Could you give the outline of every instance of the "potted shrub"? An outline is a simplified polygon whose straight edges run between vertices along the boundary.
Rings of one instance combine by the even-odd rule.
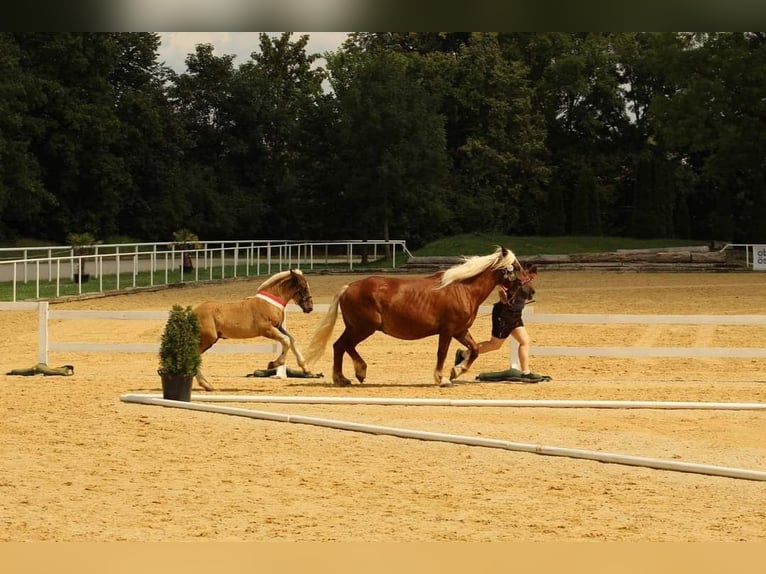
[[[92,248],[100,242],[95,239],[94,235],[88,232],[80,233],[76,233],[72,232],[67,234],[67,241],[73,249],[73,254],[79,257],[92,253]],[[77,272],[73,274],[73,282],[88,282],[90,275],[84,272],[84,264],[83,260],[78,258],[78,263]]]
[[[182,251],[182,268],[183,272],[190,272],[194,269],[191,250],[196,250],[202,248],[198,236],[188,229],[184,228],[173,232],[173,245],[175,249]]]
[[[201,357],[198,347],[200,339],[200,327],[197,315],[193,312],[191,307],[184,308],[179,305],[172,305],[161,339],[159,354],[159,366],[158,373],[161,377],[164,399],[190,401],[192,384],[194,377],[201,365]]]

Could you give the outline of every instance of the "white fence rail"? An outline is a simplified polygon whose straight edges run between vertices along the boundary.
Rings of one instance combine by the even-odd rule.
[[[48,322],[52,319],[67,320],[76,319],[127,320],[167,320],[168,312],[156,311],[110,311],[50,310],[47,302],[28,302],[6,303],[0,302],[0,310],[38,311],[38,363],[48,363],[48,351],[86,352],[112,352],[156,353],[159,349],[159,342],[153,343],[52,342],[48,339]],[[766,348],[694,347],[638,347],[629,345],[617,347],[542,346],[534,345],[532,353],[537,356],[578,356],[640,358],[662,357],[705,358],[766,358]],[[602,314],[536,314],[531,306],[524,311],[524,322],[546,324],[658,324],[715,325],[766,325],[766,315],[646,315]],[[238,345],[227,345],[223,343],[212,348],[209,352],[234,353],[277,352],[277,343]],[[318,304],[313,307],[316,312],[327,312],[328,304]],[[286,309],[288,313],[300,311],[296,305],[290,303]],[[483,314],[491,313],[491,306],[482,306],[478,311]],[[515,346],[511,344],[511,362],[515,361]]]

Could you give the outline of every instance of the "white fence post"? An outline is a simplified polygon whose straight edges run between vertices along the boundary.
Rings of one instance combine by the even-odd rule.
[[[48,362],[48,329],[49,307],[48,302],[39,302],[38,307],[38,363],[47,364]]]

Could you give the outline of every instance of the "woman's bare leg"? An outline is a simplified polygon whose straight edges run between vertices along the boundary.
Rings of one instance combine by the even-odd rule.
[[[505,339],[501,339],[493,336],[489,340],[478,343],[478,350],[479,354],[494,351],[500,349],[505,341]]]
[[[521,326],[512,331],[511,335],[518,343],[518,354],[519,366],[522,373],[525,374],[530,372],[529,365],[529,353],[531,341],[530,337],[525,327]]]

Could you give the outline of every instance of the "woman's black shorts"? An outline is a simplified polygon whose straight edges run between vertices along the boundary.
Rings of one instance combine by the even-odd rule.
[[[504,339],[508,337],[514,329],[524,326],[521,313],[510,306],[499,302],[494,304],[492,312],[492,336],[500,339]]]

